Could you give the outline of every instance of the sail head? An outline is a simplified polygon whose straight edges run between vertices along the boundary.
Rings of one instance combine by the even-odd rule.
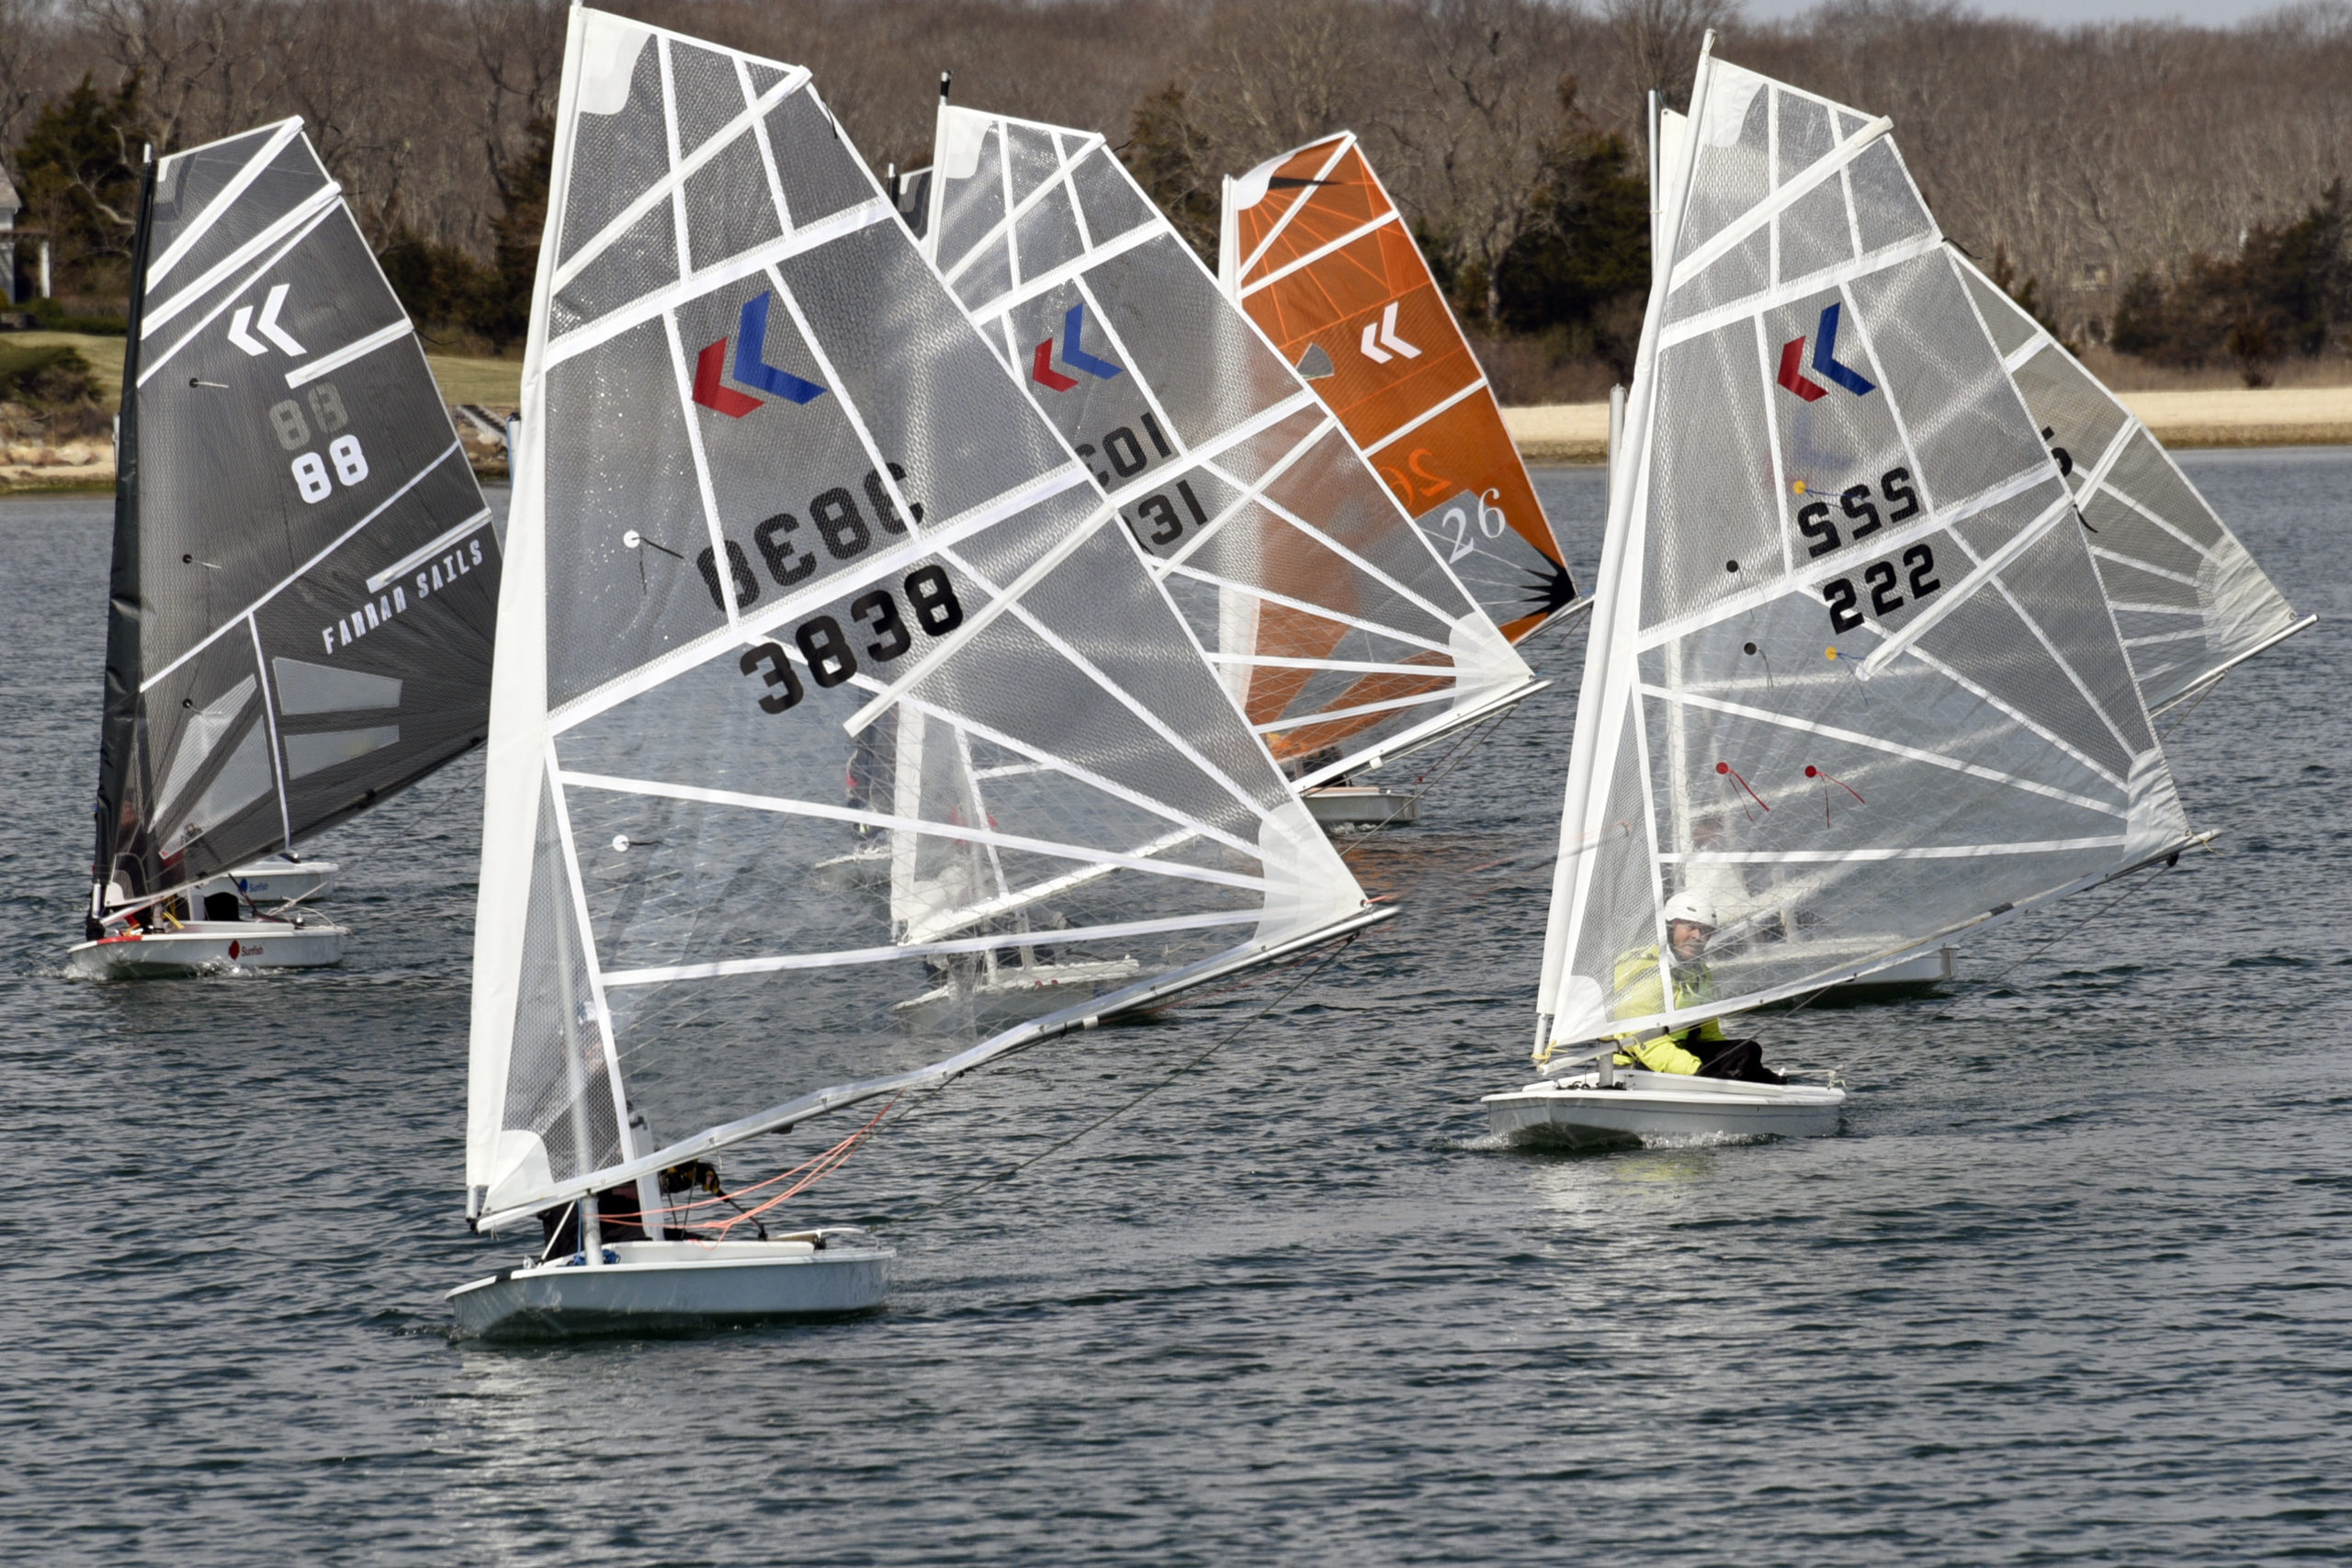
[[[1341,132],[1283,153],[1225,186],[1222,286],[1338,417],[1434,548],[1513,643],[1532,633],[1576,598],[1566,558],[1508,431],[1486,377],[1415,241],[1352,133]]]

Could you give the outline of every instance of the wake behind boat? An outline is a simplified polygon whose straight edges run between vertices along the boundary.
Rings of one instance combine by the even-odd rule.
[[[1715,1021],[1872,974],[1964,931],[2179,854],[2191,836],[2063,477],[1880,120],[1702,54],[1691,127],[1660,226],[1663,265],[1649,302],[1617,466],[1577,716],[1539,996],[1535,1057],[1545,1081],[1485,1100],[1495,1132],[1570,1143],[1832,1131],[1842,1089],[1783,1085]]]
[[[902,1093],[939,1087],[1002,1055],[1345,936],[1381,920],[1217,682],[1119,515],[961,313],[800,70],[582,7],[571,12],[547,230],[530,326],[492,705],[468,1094],[467,1218],[481,1232],[537,1229],[531,1255],[451,1293],[458,1321],[477,1333],[564,1333],[866,1309],[884,1299],[890,1252],[856,1233],[820,1227],[768,1235],[778,1206],[846,1157]],[[861,1105],[869,1120],[800,1164],[767,1175],[780,1134]]]
[[[315,965],[340,961],[344,930],[287,905],[322,892],[335,866],[266,860],[386,799],[479,742],[484,732],[498,556],[490,516],[408,320],[296,118],[149,163],[142,175],[122,406],[95,863],[84,940],[68,956],[73,973],[105,977]]]

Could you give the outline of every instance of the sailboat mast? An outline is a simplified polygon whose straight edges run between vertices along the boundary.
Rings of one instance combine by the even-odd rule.
[[[1581,905],[1577,887],[1590,876],[1605,794],[1625,724],[1623,691],[1630,683],[1617,679],[1617,665],[1631,654],[1639,613],[1638,595],[1626,596],[1627,556],[1635,544],[1633,516],[1648,494],[1646,466],[1656,398],[1657,363],[1665,312],[1667,266],[1654,261],[1654,282],[1645,310],[1619,451],[1611,457],[1611,481],[1602,554],[1591,595],[1594,601],[1562,820],[1538,997],[1539,1045],[1547,1040],[1559,1008],[1561,978],[1575,947],[1571,923]],[[1711,28],[1702,42],[1691,98],[1694,117],[1703,103],[1712,70],[1714,35]],[[1656,255],[1673,243],[1679,215],[1660,213],[1657,220]],[[1699,141],[1695,135],[1685,140],[1680,190],[1687,191]]]
[[[109,612],[91,902],[85,919],[85,941],[103,937],[107,897],[138,735],[136,723],[141,677],[138,406],[141,344],[157,166],[151,143],[143,151],[130,276],[125,353],[117,432],[118,488],[109,590]]]

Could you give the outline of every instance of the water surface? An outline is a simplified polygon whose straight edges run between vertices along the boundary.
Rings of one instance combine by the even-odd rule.
[[[1278,986],[1022,1056],[920,1107],[804,1201],[806,1219],[870,1224],[900,1250],[893,1305],[855,1322],[571,1347],[498,1348],[451,1337],[439,1293],[514,1251],[462,1226],[462,1079],[481,763],[472,757],[316,846],[354,868],[329,907],[356,929],[343,968],[300,975],[101,987],[58,976],[85,893],[102,656],[107,503],[81,498],[0,502],[0,717],[13,779],[0,811],[0,1082],[21,1175],[0,1288],[10,1348],[0,1410],[0,1558],[49,1563],[641,1562],[2228,1562],[2343,1554],[2352,1535],[2352,1094],[2343,1063],[2352,976],[2346,808],[2352,451],[2190,455],[2188,468],[2318,628],[2239,671],[2168,742],[2192,816],[2226,837],[2169,874],[1996,931],[1965,952],[1963,982],[1939,999],[1770,1018],[1776,1055],[1846,1068],[1855,1094],[1843,1136],[1783,1145],[1566,1157],[1488,1148],[1476,1097],[1521,1081],[1582,628],[1536,649],[1558,682],[1446,777],[1421,826],[1359,850],[1361,876],[1411,906],[1253,1024]],[[1598,554],[1600,473],[1557,468],[1538,479],[1585,571]],[[1235,1033],[1233,1043],[1110,1124],[993,1187],[970,1185],[1048,1149]]]

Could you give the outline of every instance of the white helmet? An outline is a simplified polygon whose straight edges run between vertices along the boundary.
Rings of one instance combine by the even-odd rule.
[[[1712,931],[1719,925],[1713,905],[1696,893],[1686,891],[1678,894],[1668,900],[1663,910],[1666,921],[1692,923]]]

